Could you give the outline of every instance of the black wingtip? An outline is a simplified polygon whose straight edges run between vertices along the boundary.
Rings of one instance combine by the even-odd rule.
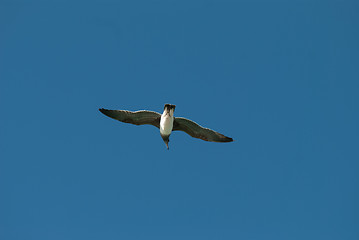
[[[232,138],[228,137],[226,138],[226,142],[233,142],[234,140]]]
[[[232,138],[222,135],[221,140],[218,142],[233,142],[234,140]]]

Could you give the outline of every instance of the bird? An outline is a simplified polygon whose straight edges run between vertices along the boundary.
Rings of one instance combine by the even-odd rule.
[[[164,105],[164,110],[162,114],[154,111],[142,110],[138,111],[118,110],[112,110],[101,108],[98,110],[105,115],[116,120],[126,123],[130,123],[136,125],[146,125],[144,124],[152,125],[160,129],[160,134],[169,151],[169,137],[173,131],[181,131],[185,132],[191,136],[195,138],[201,139],[205,141],[214,142],[232,142],[233,139],[215,131],[201,126],[195,122],[191,120],[181,117],[174,117],[174,111],[177,105],[167,104]]]

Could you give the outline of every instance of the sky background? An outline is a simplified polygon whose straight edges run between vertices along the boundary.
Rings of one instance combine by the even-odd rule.
[[[359,1],[82,1],[4,1],[0,2],[0,239],[8,240],[117,239],[279,239],[359,239],[359,107]],[[192,138],[182,132],[174,132],[170,138],[170,151],[166,148],[157,128],[150,126],[137,126],[121,123],[101,114],[97,108],[137,110],[146,109],[162,112],[165,102],[177,105],[175,115],[186,117],[235,139],[233,143],[211,143]]]

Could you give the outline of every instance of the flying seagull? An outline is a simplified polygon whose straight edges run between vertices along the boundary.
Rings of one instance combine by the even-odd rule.
[[[193,137],[212,142],[231,142],[234,140],[219,133],[207,128],[205,128],[190,120],[185,118],[179,117],[174,117],[174,111],[176,106],[169,104],[165,104],[163,113],[162,114],[152,111],[142,110],[133,112],[125,110],[110,110],[102,108],[99,109],[100,112],[107,116],[125,123],[129,123],[137,125],[141,125],[148,124],[152,125],[160,129],[160,134],[168,149],[169,149],[168,143],[169,141],[169,137],[172,131],[183,131]]]

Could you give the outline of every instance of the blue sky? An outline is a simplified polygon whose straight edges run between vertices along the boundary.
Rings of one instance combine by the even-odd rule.
[[[359,5],[357,1],[139,1],[0,1],[0,102],[1,106],[0,147],[0,238],[9,240],[26,239],[228,239],[359,239],[358,91],[359,87]],[[236,139],[233,143],[211,143],[192,138],[182,132],[172,134],[168,152],[157,129],[151,126],[134,126],[115,121],[101,114],[97,108],[162,111],[164,103],[177,104],[175,115],[185,117]]]

